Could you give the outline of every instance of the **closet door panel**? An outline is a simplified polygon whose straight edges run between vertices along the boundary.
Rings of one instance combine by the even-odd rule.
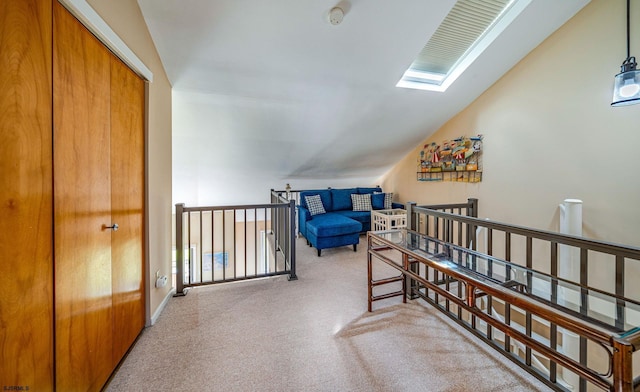
[[[59,391],[99,391],[113,370],[112,349],[111,231],[105,227],[111,224],[110,153],[110,52],[56,1],[54,7],[54,92],[53,96],[54,118],[54,192],[55,330],[56,386]]]
[[[51,391],[53,387],[53,296],[52,223],[51,83],[51,31],[52,5],[50,0],[1,0],[0,5],[0,131],[0,388],[19,387],[40,391]]]
[[[144,175],[144,124],[145,90],[144,82],[119,60],[113,57],[111,63],[111,190],[112,221],[119,223],[119,230],[112,233],[112,280],[114,323],[114,366],[119,362],[144,327],[145,304],[144,299],[144,209]]]

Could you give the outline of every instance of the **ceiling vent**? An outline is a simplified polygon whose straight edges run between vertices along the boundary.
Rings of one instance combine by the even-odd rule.
[[[398,83],[396,87],[400,87],[438,91],[445,91],[466,68],[484,51],[529,4],[532,0],[458,0],[454,6]]]

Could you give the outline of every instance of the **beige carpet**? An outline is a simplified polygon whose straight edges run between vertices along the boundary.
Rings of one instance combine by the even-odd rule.
[[[304,239],[298,239],[298,281],[289,281],[282,277],[192,289],[186,297],[171,299],[155,326],[146,329],[108,386],[107,391],[466,391],[545,391],[549,389],[422,301],[402,304],[399,297],[374,303],[374,312],[367,313],[366,237],[362,235],[358,253],[348,247],[323,250],[323,257],[317,258],[315,249],[307,247]],[[375,275],[389,275],[389,271],[378,262]]]

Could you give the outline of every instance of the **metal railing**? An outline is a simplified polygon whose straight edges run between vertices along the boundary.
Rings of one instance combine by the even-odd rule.
[[[408,218],[407,227],[412,230],[423,233],[428,233],[446,242],[475,249],[475,227],[460,221],[454,221],[450,219],[429,219],[429,216],[416,209],[416,203],[409,203],[406,204]],[[476,218],[478,215],[478,199],[471,198],[465,203],[434,205],[420,207],[449,213],[458,216],[466,216]]]
[[[297,219],[296,206],[297,201],[294,199],[289,199],[286,194],[280,194],[272,189],[270,194],[271,200],[271,205],[288,205],[288,208],[281,208],[275,209],[271,216],[272,223],[271,224],[276,250],[282,253],[286,259],[293,259],[293,269],[289,279],[292,280],[297,279],[295,272],[295,244]]]
[[[298,212],[297,207],[300,203],[300,193],[305,190],[293,190],[289,188],[285,190],[277,190],[271,189],[271,202],[273,203],[277,201],[281,203],[293,203],[294,207],[294,218],[295,222],[293,227],[294,233],[294,237],[291,238],[297,238],[298,234],[298,223],[297,214]]]
[[[295,202],[284,200],[272,194],[271,204],[205,207],[187,207],[183,204],[176,204],[176,296],[185,295],[185,288],[190,287],[279,275],[289,275],[289,280],[296,280],[295,221]]]
[[[476,298],[475,292],[468,289],[479,286],[464,280],[455,273],[444,273],[423,263],[412,263],[408,268],[407,295],[411,298],[423,298],[528,371],[556,390],[572,390],[586,391],[588,384],[605,390],[630,391],[640,389],[640,377],[635,377],[632,365],[633,353],[640,350],[640,293],[634,280],[624,276],[626,271],[632,273],[640,271],[640,249],[633,247],[485,220],[477,218],[477,200],[469,199],[468,203],[419,207],[414,203],[407,203],[408,229],[450,246],[465,248],[473,256],[455,261],[476,273],[478,268],[477,260],[484,260],[481,273],[491,281],[496,273],[511,277],[519,271],[525,278],[501,282],[506,290],[521,293],[528,301],[516,296],[506,296],[499,290],[483,287],[481,300],[469,307],[462,306],[471,297]],[[497,260],[504,260],[504,268],[499,271]],[[477,318],[481,313],[488,316]]]

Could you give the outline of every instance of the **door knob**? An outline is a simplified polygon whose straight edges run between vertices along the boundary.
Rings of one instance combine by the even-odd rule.
[[[110,229],[114,231],[117,231],[119,229],[119,225],[116,223],[112,224],[114,225],[109,226],[105,226],[106,229]]]

